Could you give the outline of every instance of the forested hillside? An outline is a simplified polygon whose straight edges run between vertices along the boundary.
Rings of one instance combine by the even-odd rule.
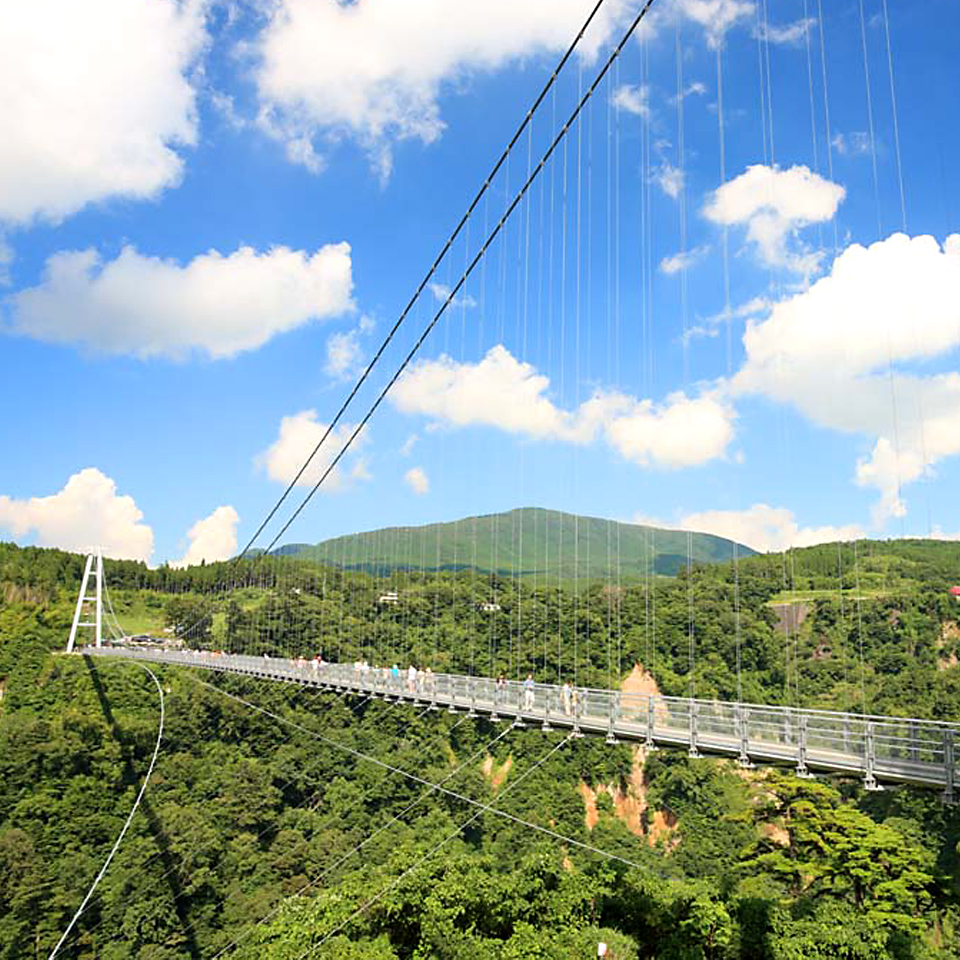
[[[577,958],[594,956],[600,938],[617,958],[926,958],[960,956],[960,818],[930,791],[900,788],[865,795],[856,780],[798,781],[786,771],[741,771],[735,764],[544,734],[394,704],[167,669],[159,673],[166,693],[167,722],[161,756],[141,812],[62,957],[159,960],[230,955],[245,958]],[[322,651],[331,659],[410,660],[439,669],[574,675],[583,683],[616,684],[640,661],[666,693],[735,697],[738,636],[745,699],[960,719],[958,604],[949,594],[960,569],[960,545],[913,541],[820,547],[682,571],[678,577],[625,578],[622,583],[560,584],[466,572],[397,571],[386,579],[275,557],[241,569],[216,564],[180,571],[109,562],[107,572],[118,617],[146,632],[189,631],[191,644],[279,653]],[[138,666],[55,655],[64,644],[83,559],[56,551],[0,547],[0,959],[47,957],[99,868],[133,801],[157,735],[158,695]],[[553,832],[545,834],[389,771],[372,760],[398,768]]]
[[[690,560],[694,563],[731,560],[736,549],[741,557],[753,555],[756,551],[721,537],[575,515],[552,510],[528,507],[501,513],[415,527],[394,527],[334,538],[315,545],[294,544],[279,548],[278,553],[381,574],[397,569],[430,571],[470,569],[501,574],[585,580],[651,573],[673,575]]]

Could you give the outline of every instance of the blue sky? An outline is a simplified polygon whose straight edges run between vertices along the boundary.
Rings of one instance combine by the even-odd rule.
[[[365,433],[284,539],[313,542],[339,533],[536,505],[718,532],[765,550],[847,536],[960,535],[960,172],[960,10],[949,0],[783,0],[661,0]],[[0,537],[161,562],[226,557],[252,534],[403,307],[591,6],[578,0],[459,2],[455,14],[438,0],[327,2],[40,1],[2,13],[0,75],[12,106],[0,150],[0,332],[4,465],[0,478]],[[636,12],[630,3],[608,0],[593,27],[344,421],[354,425],[423,328]]]

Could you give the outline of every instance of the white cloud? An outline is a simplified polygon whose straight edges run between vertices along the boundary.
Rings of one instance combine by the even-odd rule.
[[[684,16],[702,26],[707,34],[708,44],[714,48],[722,45],[725,34],[731,28],[741,22],[753,17],[755,13],[755,4],[746,0],[675,0],[676,6]]]
[[[451,297],[451,288],[446,284],[435,282],[430,282],[428,286],[435,299],[438,303],[445,303]],[[450,300],[450,306],[472,308],[477,306],[477,302],[474,297],[468,294],[462,294]]]
[[[246,246],[227,256],[214,251],[198,256],[185,266],[169,260],[143,256],[132,247],[125,247],[116,259],[104,264],[94,249],[57,253],[47,260],[41,284],[9,298],[13,330],[48,342],[80,345],[109,353],[127,353],[142,357],[184,358],[192,351],[201,351],[219,359],[261,346],[272,337],[313,320],[339,316],[353,309],[350,247],[345,243],[326,245],[313,254],[278,246],[262,254]]]
[[[798,47],[803,44],[809,32],[817,23],[816,18],[803,18],[794,22],[780,26],[769,24],[761,25],[756,34],[761,38],[778,45]]]
[[[335,332],[328,337],[326,345],[327,359],[324,369],[327,374],[336,379],[350,378],[357,371],[361,358],[361,350],[359,342],[359,331],[354,329],[346,332]]]
[[[645,85],[620,84],[613,92],[611,96],[611,102],[617,109],[646,118],[650,116],[649,97],[649,87]]]
[[[653,175],[653,179],[665,194],[672,199],[678,198],[684,186],[684,174],[682,170],[673,166],[665,160]]]
[[[85,553],[100,547],[107,556],[117,559],[149,561],[153,551],[154,539],[152,529],[142,522],[143,515],[131,496],[118,494],[115,482],[96,468],[86,468],[70,477],[63,489],[53,495],[20,500],[0,495],[0,525],[18,538],[33,534],[38,545]]]
[[[677,106],[681,99],[685,99],[691,96],[701,96],[707,94],[707,88],[705,84],[699,81],[693,81],[683,91],[681,95],[674,95],[669,98],[669,103],[674,106]]]
[[[303,463],[321,440],[327,428],[326,424],[319,421],[315,410],[309,409],[281,419],[278,438],[271,446],[254,458],[255,466],[265,470],[271,480],[285,484],[292,482]],[[351,482],[370,479],[365,460],[358,455],[368,444],[367,432],[361,432],[349,451],[320,487],[320,492],[338,492],[348,488]],[[312,488],[319,480],[356,427],[350,424],[341,424],[332,432],[297,482],[297,486]]]
[[[847,134],[837,132],[831,141],[831,145],[841,156],[862,156],[870,153],[870,140],[867,131],[853,131]]]
[[[816,270],[821,259],[821,253],[808,251],[794,252],[788,249],[788,239],[795,238],[799,229],[812,224],[830,221],[845,195],[844,188],[810,171],[806,166],[798,165],[786,170],[759,164],[748,167],[745,172],[720,186],[710,197],[703,209],[704,215],[714,223],[730,226],[747,225],[747,237],[756,247],[762,261],[768,266],[785,268],[808,275]]]
[[[840,526],[800,527],[792,511],[781,507],[774,507],[759,502],[744,510],[713,510],[687,514],[679,522],[680,529],[708,533],[734,540],[761,552],[777,552],[793,547],[803,547],[826,542],[854,540],[864,536],[864,529],[854,524]]]
[[[10,273],[9,268],[13,261],[14,257],[13,251],[4,236],[0,232],[0,286],[7,286],[10,282]]]
[[[218,506],[209,516],[198,521],[188,531],[189,546],[183,559],[170,564],[174,567],[183,568],[203,562],[209,563],[228,559],[235,555],[237,548],[237,526],[239,518],[235,509],[231,505]]]
[[[503,345],[496,345],[477,363],[459,363],[446,356],[416,364],[398,381],[389,397],[402,413],[427,415],[436,423],[451,427],[488,426],[533,440],[554,441],[584,445],[601,438],[624,458],[638,464],[674,468],[696,465],[723,455],[733,435],[733,411],[717,395],[708,392],[692,399],[681,392],[672,394],[661,404],[599,389],[574,411],[565,411],[549,398],[550,380],[529,364],[518,361]]]
[[[419,440],[419,435],[413,432],[406,440],[400,449],[400,456],[407,457],[411,455],[415,445]]]
[[[867,248],[853,244],[835,260],[830,273],[802,292],[775,304],[765,320],[749,323],[743,339],[747,361],[732,381],[733,394],[758,393],[796,408],[816,425],[873,439],[873,450],[857,464],[857,482],[881,492],[873,520],[880,527],[890,516],[902,516],[906,510],[899,494],[903,486],[922,477],[939,459],[960,454],[960,372],[941,372],[924,375],[902,368],[944,357],[960,347],[960,235],[951,235],[941,247],[933,237],[896,234]]]
[[[406,471],[404,475],[404,481],[416,495],[424,495],[429,492],[430,486],[428,477],[424,470],[419,466],[415,466]]]
[[[0,220],[23,225],[38,217],[56,221],[91,203],[114,197],[147,198],[180,181],[184,161],[175,147],[195,144],[197,129],[194,90],[187,76],[205,43],[204,4],[198,0],[98,0],[92,4],[67,0],[34,0],[4,4],[3,28],[0,32],[0,89],[4,90],[3,133],[0,137]]]
[[[366,147],[381,177],[389,175],[391,143],[407,139],[434,141],[444,129],[438,100],[443,90],[454,87],[473,74],[491,72],[524,58],[565,50],[587,13],[582,0],[460,0],[454,16],[445,0],[361,0],[348,4],[330,0],[278,0],[272,5],[269,22],[253,45],[257,60],[255,74],[261,105],[261,124],[269,132],[286,143],[295,143],[293,159],[312,159],[315,142],[350,135]],[[581,53],[588,61],[632,11],[624,0],[607,0],[581,44]]]
[[[658,267],[665,275],[673,275],[681,271],[689,269],[704,258],[710,250],[709,246],[704,245],[663,258]]]

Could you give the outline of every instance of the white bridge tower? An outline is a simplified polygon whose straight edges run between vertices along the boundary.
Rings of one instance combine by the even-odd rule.
[[[96,553],[90,553],[87,557],[66,651],[68,653],[73,652],[79,628],[92,628],[94,632],[93,640],[97,648],[102,647],[103,579],[103,560],[101,551],[98,547]],[[93,578],[94,584],[89,583]]]

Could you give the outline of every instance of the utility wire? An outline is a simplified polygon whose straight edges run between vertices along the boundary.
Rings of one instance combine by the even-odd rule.
[[[389,391],[407,368],[448,307],[452,303],[503,227],[566,135],[593,94],[653,4],[654,0],[646,1],[619,41],[559,132],[513,199],[496,225],[420,336],[364,416],[323,473],[264,551],[268,554],[306,506],[323,483],[336,467],[379,407]],[[306,467],[306,463],[297,476],[298,478]]]
[[[322,446],[331,435],[352,401],[381,357],[433,276],[445,256],[466,224],[510,153],[555,82],[558,76],[580,42],[605,0],[597,0],[575,37],[563,55],[473,199],[457,225],[448,238],[390,331],[342,404],[321,438],[280,497],[238,556],[238,560],[244,557],[283,504]]]
[[[156,742],[149,766],[136,799],[120,832],[104,863],[87,892],[82,902],[67,927],[47,959],[53,960],[73,929],[107,870],[122,842],[138,809],[148,784],[157,760],[164,731],[165,713],[164,694],[158,679],[154,673],[143,664],[139,664],[151,677],[157,689],[160,707],[160,715]]]
[[[518,816],[492,808],[482,802],[442,786],[357,750],[309,729],[287,718],[281,716],[197,678],[197,682],[207,686],[255,711],[262,713],[307,735],[330,745],[358,759],[362,759],[465,803],[476,806],[512,822],[600,856],[639,869],[648,869],[647,866],[609,852]]]

